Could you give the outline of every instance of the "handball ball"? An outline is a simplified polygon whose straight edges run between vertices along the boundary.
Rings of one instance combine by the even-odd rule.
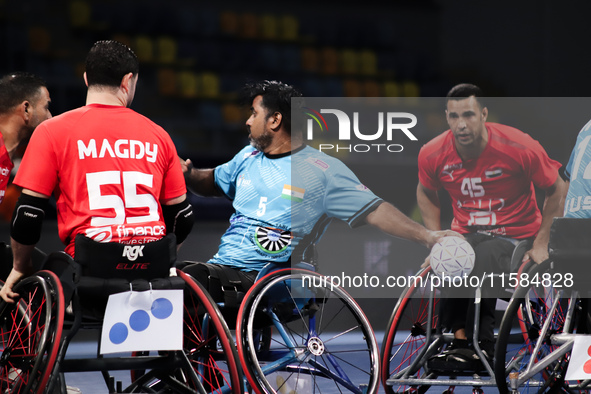
[[[472,272],[474,266],[475,256],[475,252],[469,243],[464,239],[454,236],[446,236],[433,246],[430,257],[430,264],[434,272],[441,277],[445,274],[445,276],[452,277],[468,275]]]

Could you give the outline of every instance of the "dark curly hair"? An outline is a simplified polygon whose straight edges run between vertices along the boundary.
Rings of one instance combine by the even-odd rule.
[[[38,77],[30,73],[24,72],[14,72],[4,76],[0,80],[0,113],[2,114],[7,113],[10,109],[24,101],[29,101],[34,104],[42,87],[46,87],[45,81]]]
[[[273,81],[265,80],[263,81],[247,83],[242,90],[241,95],[241,101],[246,105],[252,104],[255,97],[261,95],[262,97],[262,106],[267,110],[266,119],[276,112],[281,113],[283,126],[287,132],[291,134],[291,112],[292,98],[298,98],[303,96],[295,87],[278,81]]]
[[[118,87],[123,77],[130,72],[136,76],[139,71],[139,62],[137,57],[131,49],[122,43],[112,40],[103,40],[95,43],[87,55],[85,64],[87,80],[89,86],[97,85],[101,86]]]

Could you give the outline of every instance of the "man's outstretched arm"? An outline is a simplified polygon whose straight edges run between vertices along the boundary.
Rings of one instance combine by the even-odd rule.
[[[193,164],[190,159],[184,160],[180,158],[181,165],[187,186],[192,193],[202,196],[208,197],[221,196],[221,192],[215,187],[214,169],[200,169],[194,168]]]
[[[413,241],[422,244],[428,248],[430,248],[440,239],[445,236],[457,236],[462,237],[460,234],[450,230],[434,231],[428,229],[408,217],[390,203],[384,202],[378,206],[375,210],[368,215],[366,219],[367,223],[372,225],[393,236]]]

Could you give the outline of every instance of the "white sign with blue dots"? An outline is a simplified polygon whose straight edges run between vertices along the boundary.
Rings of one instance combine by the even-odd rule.
[[[106,308],[101,337],[101,354],[137,351],[166,350],[182,350],[183,290],[150,290],[142,292],[132,291],[110,295]]]

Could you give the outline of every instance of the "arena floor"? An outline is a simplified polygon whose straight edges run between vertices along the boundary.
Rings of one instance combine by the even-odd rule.
[[[80,389],[83,394],[104,394],[108,392],[107,387],[100,372],[81,372],[77,373],[66,373],[66,385]],[[96,354],[96,345],[98,337],[98,331],[91,331],[89,332],[84,332],[78,335],[71,344],[66,357],[73,358],[89,357]],[[116,371],[111,374],[118,380],[122,382],[124,388],[130,383],[129,371]],[[472,393],[471,387],[466,387],[457,386],[453,393],[462,394]],[[429,393],[441,393],[448,387],[439,386],[429,388]],[[485,393],[496,393],[497,389],[489,387],[483,389]],[[379,342],[384,334],[383,332],[376,332],[376,336]],[[383,394],[385,390],[380,386],[378,393]],[[331,394],[324,392],[322,394]]]

